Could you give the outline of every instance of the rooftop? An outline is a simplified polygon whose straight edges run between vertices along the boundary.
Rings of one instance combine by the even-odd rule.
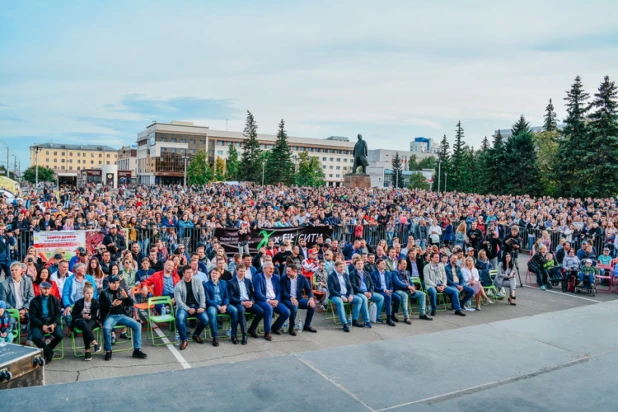
[[[78,145],[66,144],[46,143],[42,143],[44,144],[39,144],[31,146],[31,148],[39,147],[40,148],[58,149],[71,150],[98,151],[117,151],[117,149],[104,145]]]

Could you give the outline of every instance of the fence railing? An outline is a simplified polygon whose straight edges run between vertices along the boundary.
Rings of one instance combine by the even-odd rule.
[[[182,244],[189,253],[195,251],[198,245],[207,243],[214,238],[214,229],[208,228],[149,227],[145,228],[137,227],[121,231],[127,236],[127,247],[136,242],[138,243],[142,252],[146,253],[161,240],[166,248],[169,254],[173,254],[176,248]],[[352,242],[356,239],[365,239],[368,245],[374,247],[382,240],[386,240],[390,247],[394,238],[399,238],[401,244],[406,245],[409,234],[415,237],[419,232],[415,224],[398,224],[388,226],[379,224],[367,225],[342,224],[332,226],[332,238],[344,242]],[[10,247],[11,256],[12,260],[24,261],[28,248],[34,244],[34,232],[24,231],[16,236],[16,245]],[[584,240],[591,242],[599,255],[607,244],[605,237],[590,237],[584,234],[577,234],[570,237],[571,245],[578,250]],[[543,230],[539,229],[524,229],[520,229],[523,250],[531,250],[537,240],[541,238]],[[554,251],[560,240],[564,235],[558,231],[547,230],[551,242],[549,250]]]

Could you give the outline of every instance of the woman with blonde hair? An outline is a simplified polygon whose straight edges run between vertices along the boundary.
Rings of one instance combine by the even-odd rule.
[[[458,246],[463,249],[464,244],[466,239],[466,225],[465,221],[462,221],[459,225],[456,230],[455,236],[454,238],[455,246]]]
[[[474,260],[472,257],[468,257],[464,260],[464,264],[461,269],[461,272],[467,285],[474,289],[474,296],[476,303],[475,309],[480,312],[481,308],[481,298],[486,299],[487,303],[491,304],[495,303],[490,299],[488,298],[480,281],[480,277],[478,271],[475,267]]]

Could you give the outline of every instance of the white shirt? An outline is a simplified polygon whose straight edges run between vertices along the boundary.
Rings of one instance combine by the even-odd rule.
[[[57,271],[50,275],[50,280],[56,283],[59,292],[62,297],[63,289],[65,282],[69,277],[73,275],[70,271],[67,272],[65,277],[62,277],[58,276],[58,272]]]
[[[293,278],[295,279],[290,279],[290,296],[293,298],[297,298],[297,286],[298,278]]]
[[[238,279],[240,296],[240,300],[243,301],[248,301],[249,299],[247,290],[243,277],[243,280]]]
[[[340,286],[340,293],[342,296],[346,296],[347,294],[347,289],[345,279],[345,275],[344,273],[340,274],[337,272],[335,272],[338,278]]]
[[[198,280],[203,283],[209,280],[206,274],[200,271],[197,271],[193,276],[193,278],[199,279]]]
[[[269,300],[274,300],[276,297],[272,281],[272,277],[269,277],[271,278],[265,276],[266,282],[266,298]]]
[[[19,281],[21,282],[14,282],[15,291],[16,309],[22,309],[24,305],[24,301],[23,297],[21,284],[22,280]]]

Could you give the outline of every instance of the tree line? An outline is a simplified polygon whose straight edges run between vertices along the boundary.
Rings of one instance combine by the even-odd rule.
[[[581,79],[578,75],[564,99],[568,114],[559,127],[552,99],[545,108],[543,130],[535,134],[523,114],[513,125],[510,136],[504,138],[498,129],[491,142],[485,136],[478,151],[465,143],[464,129],[461,122],[457,122],[452,151],[446,135],[441,139],[432,190],[443,190],[485,194],[504,194],[519,195],[605,198],[618,195],[618,124],[617,91],[615,83],[606,75],[592,99],[584,89]]]

